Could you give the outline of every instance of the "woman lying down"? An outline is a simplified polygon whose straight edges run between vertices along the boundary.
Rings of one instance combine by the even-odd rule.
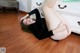
[[[43,10],[45,18],[41,17],[41,15],[39,9],[37,9],[37,8],[28,13],[26,16],[22,17],[20,21],[22,21],[20,22],[26,26],[26,27],[29,26],[29,30],[33,33],[35,37],[39,39],[43,39],[49,37],[54,40],[60,40],[64,39],[68,36],[70,35],[71,31],[70,27],[66,20],[59,15],[60,14],[56,12],[53,8],[53,6],[56,1],[54,0],[46,0],[44,5],[43,6]],[[30,16],[32,15],[35,14],[36,18],[36,19],[31,18]]]

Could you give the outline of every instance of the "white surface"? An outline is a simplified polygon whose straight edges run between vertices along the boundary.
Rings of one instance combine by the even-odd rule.
[[[6,53],[6,48],[4,47],[0,47],[0,53]]]
[[[62,16],[63,17],[68,21],[71,27],[72,32],[74,32],[80,34],[80,24],[79,26],[78,21],[80,21],[80,17],[79,16],[75,16],[67,14],[61,14]]]
[[[30,4],[30,0],[17,0],[19,3],[19,10],[27,12],[30,11],[31,7]]]
[[[36,5],[36,2],[38,2],[38,4],[43,2],[45,0],[17,0],[19,3],[19,10],[27,12],[30,12],[32,8],[33,9],[36,7],[40,7]]]
[[[59,11],[70,12],[68,13],[79,14],[80,16],[80,9],[79,5],[80,7],[80,2],[67,2],[57,1],[54,8]],[[62,8],[63,6],[67,5],[67,7],[63,9],[61,9],[58,7],[59,3]]]
[[[42,7],[45,0],[31,0],[31,10],[35,9],[36,7],[38,9],[42,18],[44,18]],[[40,4],[41,2],[41,5],[39,6],[36,4]]]
[[[31,0],[31,10],[33,10],[35,8],[42,7],[44,0]],[[40,4],[41,3],[42,3],[39,7],[36,3]]]
[[[80,25],[78,24],[78,20],[80,23],[80,9],[79,5],[80,7],[80,2],[67,2],[57,1],[54,7],[56,10],[62,14],[62,18],[63,16],[69,23],[71,27],[73,33],[74,32],[80,34]],[[59,3],[62,8],[63,6],[67,5],[67,7],[63,9],[61,9],[58,7]]]

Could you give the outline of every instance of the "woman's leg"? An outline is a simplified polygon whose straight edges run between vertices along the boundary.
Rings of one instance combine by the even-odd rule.
[[[55,36],[51,36],[52,39],[59,40],[66,38],[71,32],[70,28],[68,27],[71,27],[67,24],[65,19],[61,17],[59,13],[57,13],[54,9],[54,4],[55,4],[57,0],[47,0],[44,5],[43,7],[43,11],[45,15],[45,18],[47,23],[48,29],[53,31],[54,35]]]
[[[45,6],[46,8],[46,6],[50,8],[54,8],[53,7],[55,4],[57,0],[45,0],[44,8]]]

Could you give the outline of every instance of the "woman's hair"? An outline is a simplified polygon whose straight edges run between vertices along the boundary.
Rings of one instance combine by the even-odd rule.
[[[24,18],[22,21],[21,19],[20,26],[21,24],[21,29],[26,32],[31,32],[29,28],[30,25],[25,25],[23,22]]]

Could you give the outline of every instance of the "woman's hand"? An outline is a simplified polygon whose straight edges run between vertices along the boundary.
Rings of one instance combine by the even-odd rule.
[[[24,19],[29,18],[29,14],[26,15],[19,20],[22,21]]]

